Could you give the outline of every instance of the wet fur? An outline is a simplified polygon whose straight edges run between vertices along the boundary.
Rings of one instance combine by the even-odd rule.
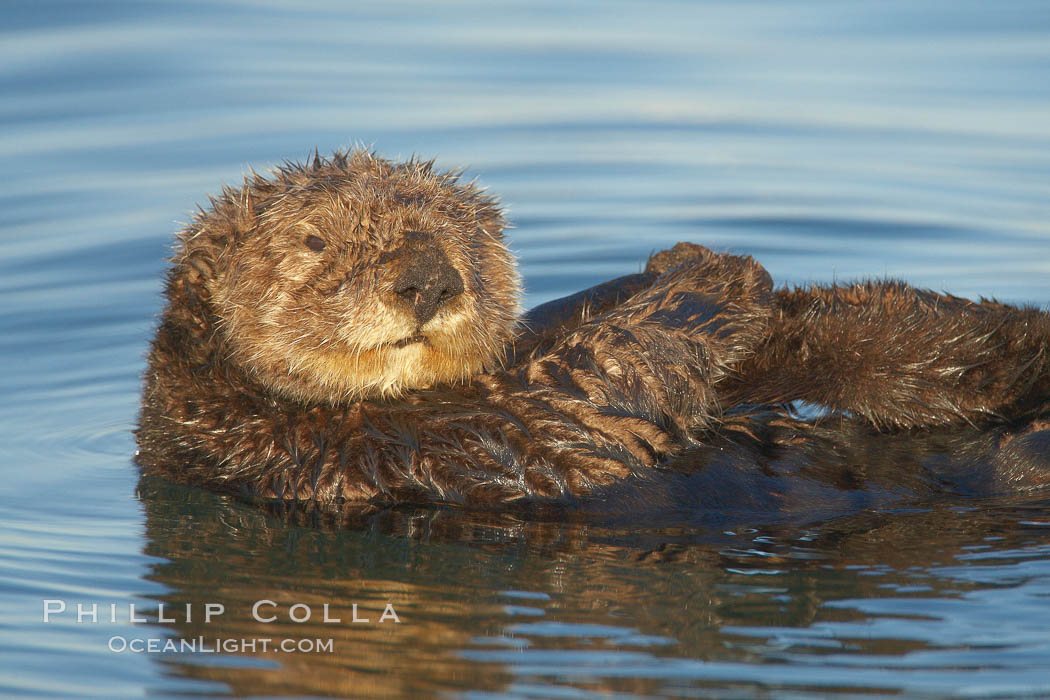
[[[805,400],[856,416],[882,429],[1030,420],[1050,410],[1050,320],[1039,311],[940,295],[889,282],[775,291],[769,276],[755,261],[682,243],[651,258],[646,270],[532,311],[518,327],[518,277],[501,237],[504,221],[496,202],[475,187],[421,162],[394,164],[359,150],[282,168],[270,179],[254,176],[212,201],[183,234],[166,284],[168,303],[151,350],[138,437],[145,471],[254,498],[303,501],[319,504],[433,502],[502,507],[515,503],[578,503],[675,468],[675,459],[736,430],[754,444],[812,434],[797,420],[789,432],[745,427],[767,425],[769,410],[746,407]],[[461,296],[421,327],[391,290],[400,263],[416,243],[420,231],[456,266],[467,288]],[[313,235],[327,243],[320,253],[303,244]],[[398,340],[417,334],[427,341],[398,347]]]

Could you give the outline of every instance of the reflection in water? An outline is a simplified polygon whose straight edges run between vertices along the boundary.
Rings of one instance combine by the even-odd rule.
[[[157,599],[170,611],[194,604],[194,620],[157,625],[156,634],[192,638],[332,640],[332,652],[290,653],[250,651],[240,656],[167,655],[162,662],[171,674],[227,683],[235,694],[351,696],[388,696],[463,689],[522,692],[568,685],[587,690],[648,695],[683,686],[820,688],[827,692],[860,688],[945,690],[961,679],[940,669],[939,655],[966,655],[971,640],[944,635],[945,622],[923,603],[958,599],[981,589],[981,582],[942,574],[994,541],[997,552],[1014,548],[1022,559],[1043,531],[1036,521],[1048,502],[1038,495],[998,497],[981,503],[956,495],[944,503],[944,491],[975,490],[988,474],[992,437],[977,434],[929,435],[865,444],[857,435],[827,431],[817,460],[811,443],[770,456],[736,486],[766,490],[764,499],[687,515],[638,510],[627,526],[620,508],[584,513],[488,513],[439,508],[332,514],[274,507],[265,509],[144,476],[138,490],[146,511],[146,553],[163,559],[148,578],[171,589]],[[728,473],[726,465],[708,454],[679,485],[694,495]],[[826,506],[802,512],[781,487],[790,481],[810,504],[818,488]],[[983,478],[957,481],[947,490],[938,475],[966,467]],[[278,618],[266,624],[252,619],[252,606],[261,599],[278,603],[260,611]],[[206,602],[225,605],[225,613],[206,625],[200,614]],[[747,508],[775,501],[786,507],[778,519]],[[890,674],[920,652],[932,656],[906,674]],[[294,623],[288,609],[295,604],[310,606],[310,621]],[[402,623],[377,621],[389,602]],[[890,593],[898,603],[895,609],[870,608]],[[323,605],[342,623],[323,623]],[[354,604],[369,623],[352,623]]]

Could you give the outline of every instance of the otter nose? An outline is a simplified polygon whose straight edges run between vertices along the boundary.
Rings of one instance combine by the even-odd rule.
[[[422,325],[432,318],[440,307],[463,292],[464,288],[462,278],[440,250],[429,248],[413,252],[409,263],[400,274],[394,288],[395,293],[402,297],[411,307],[418,323]]]

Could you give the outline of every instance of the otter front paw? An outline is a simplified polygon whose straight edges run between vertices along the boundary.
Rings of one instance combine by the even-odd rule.
[[[772,279],[763,267],[749,257],[716,254],[700,246],[680,243],[658,259],[657,266],[677,260],[677,264],[667,268],[648,288],[636,294],[624,303],[582,327],[569,338],[569,342],[587,342],[614,328],[635,339],[654,343],[651,354],[665,362],[674,354],[667,352],[672,344],[679,344],[676,362],[683,363],[678,369],[687,372],[696,371],[694,391],[702,384],[710,385],[725,377],[764,340],[769,328],[773,305]]]
[[[657,276],[661,275],[669,269],[690,260],[695,260],[705,261],[717,255],[701,245],[688,242],[678,242],[672,248],[655,253],[649,257],[645,269],[645,273]]]
[[[650,289],[631,300],[635,303],[633,313],[639,314],[639,307],[649,310],[649,318],[681,332],[705,345],[711,358],[726,371],[751,354],[767,335],[774,304],[773,281],[768,272],[750,257],[716,254],[699,246],[688,244],[679,244],[667,253],[684,259],[659,276]]]

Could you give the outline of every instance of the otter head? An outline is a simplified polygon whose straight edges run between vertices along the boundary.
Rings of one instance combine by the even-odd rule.
[[[503,217],[495,201],[453,173],[435,172],[430,163],[414,161],[396,165],[361,150],[322,159],[316,156],[310,165],[286,164],[269,178],[250,176],[240,190],[226,189],[183,235],[174,275],[184,274],[205,301],[226,348],[226,358],[270,390],[299,401],[332,403],[398,394],[406,390],[461,381],[497,362],[516,325],[520,285],[513,258],[502,241]]]

